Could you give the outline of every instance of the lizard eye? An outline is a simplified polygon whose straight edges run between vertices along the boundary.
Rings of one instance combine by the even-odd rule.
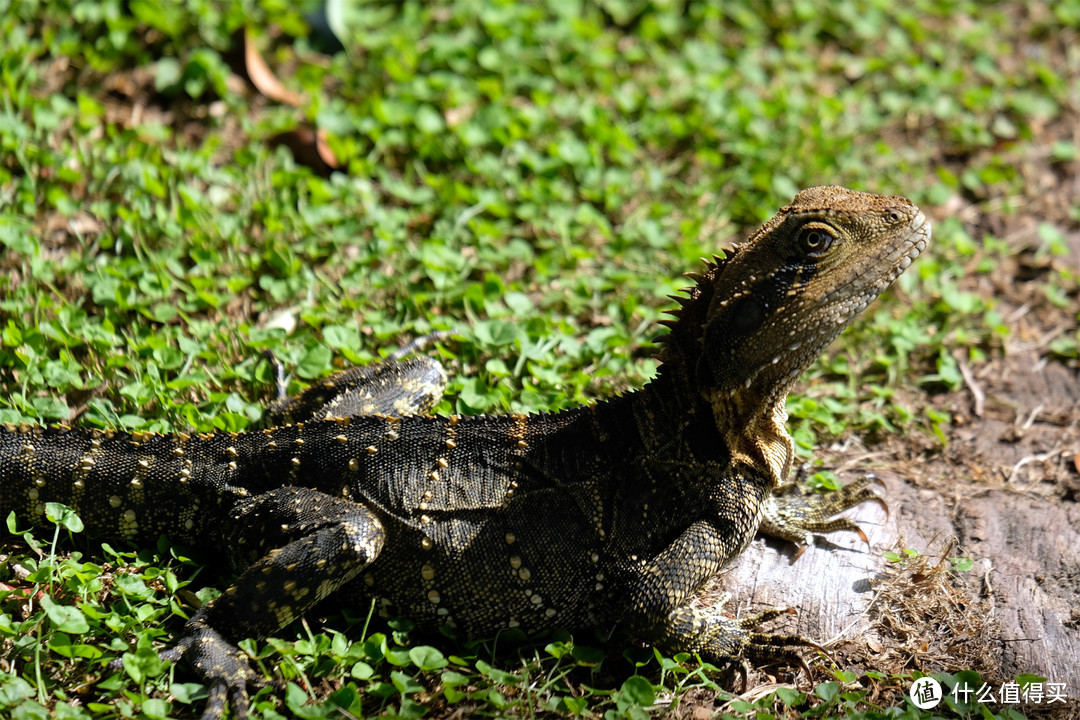
[[[799,234],[797,240],[799,246],[803,252],[810,256],[815,257],[823,254],[828,251],[834,241],[834,236],[823,228],[819,227],[808,227],[802,229]]]

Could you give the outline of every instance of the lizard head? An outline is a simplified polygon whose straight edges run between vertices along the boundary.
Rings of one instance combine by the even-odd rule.
[[[718,430],[725,435],[732,458],[766,470],[775,486],[788,476],[794,455],[794,445],[784,426],[787,418],[785,398],[792,385],[833,339],[923,251],[930,240],[930,224],[916,206],[904,198],[873,195],[837,187],[819,187],[801,191],[788,206],[725,257],[715,257],[704,273],[688,275],[697,282],[682,296],[673,296],[681,305],[665,323],[671,330],[663,339],[661,374],[691,385],[711,407]]]
[[[814,187],[803,191],[703,279],[712,283],[700,335],[701,350],[696,369],[699,387],[711,397],[728,396],[745,412],[754,409],[766,411],[783,401],[792,384],[836,336],[924,250],[930,238],[930,224],[916,206],[903,197],[874,195],[836,187]]]

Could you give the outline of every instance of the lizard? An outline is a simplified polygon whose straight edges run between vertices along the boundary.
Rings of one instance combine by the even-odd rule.
[[[48,500],[70,505],[97,535],[151,544],[161,536],[223,555],[239,575],[232,586],[193,613],[164,659],[187,661],[210,690],[204,720],[220,717],[231,706],[237,718],[249,716],[249,688],[259,684],[237,641],[276,632],[328,596],[363,608],[376,599],[384,615],[410,618],[419,629],[448,626],[481,636],[517,626],[529,634],[553,628],[625,628],[629,637],[671,652],[689,652],[713,662],[805,664],[797,648],[818,647],[804,638],[764,633],[757,626],[788,610],[773,607],[737,620],[692,602],[704,583],[735,560],[759,530],[803,545],[819,534],[858,528],[838,513],[877,496],[866,477],[825,496],[792,489],[793,442],[785,427],[787,394],[801,374],[848,324],[927,248],[931,223],[910,200],[829,186],[804,190],[744,242],[706,262],[664,322],[657,376],[644,387],[609,399],[550,414],[431,416],[446,376],[438,362],[421,357],[344,370],[269,408],[269,427],[244,433],[156,434],[11,424],[0,429],[0,516],[14,511],[20,524],[41,524]]]

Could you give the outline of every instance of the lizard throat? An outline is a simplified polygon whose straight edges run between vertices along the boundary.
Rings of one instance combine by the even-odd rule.
[[[711,391],[709,400],[717,426],[724,435],[731,452],[733,462],[743,462],[753,467],[766,468],[771,487],[775,489],[785,482],[791,471],[794,458],[794,442],[786,429],[787,413],[784,395],[768,406],[742,407],[741,396],[732,397],[725,392]]]

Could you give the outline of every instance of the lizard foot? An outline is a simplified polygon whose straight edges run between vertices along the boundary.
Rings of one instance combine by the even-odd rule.
[[[175,664],[184,659],[194,668],[198,677],[208,688],[208,697],[204,712],[199,720],[220,720],[231,702],[234,719],[239,720],[248,720],[250,712],[250,690],[257,691],[269,686],[281,687],[277,683],[263,679],[253,670],[243,652],[213,629],[202,622],[197,615],[187,625],[183,635],[175,646],[158,653],[160,659]],[[123,660],[117,658],[108,665],[111,670],[123,670]]]
[[[699,652],[702,657],[716,663],[735,666],[741,676],[742,684],[741,693],[746,690],[748,683],[748,665],[751,661],[756,665],[778,664],[801,668],[811,682],[813,678],[809,667],[798,648],[810,648],[829,655],[820,645],[808,639],[795,635],[776,635],[757,631],[758,626],[782,615],[796,613],[793,608],[770,608],[736,619],[721,616],[717,612],[730,597],[725,593],[710,614],[708,629],[702,638],[704,642]]]
[[[798,558],[815,534],[822,534],[845,530],[855,532],[861,540],[869,545],[869,540],[861,528],[851,519],[834,517],[839,513],[867,501],[879,502],[888,513],[888,505],[870,486],[881,483],[873,474],[867,475],[831,493],[819,494],[807,492],[800,484],[792,483],[782,487],[767,498],[764,504],[764,515],[759,530],[767,535],[792,542],[800,546],[793,560]]]
[[[217,720],[225,715],[226,707],[231,704],[234,719],[245,720],[249,717],[250,701],[249,691],[263,688],[270,684],[255,672],[240,649],[220,635],[217,631],[201,622],[197,615],[187,625],[184,635],[176,646],[161,653],[161,658],[175,663],[183,656],[210,691],[202,720]]]

